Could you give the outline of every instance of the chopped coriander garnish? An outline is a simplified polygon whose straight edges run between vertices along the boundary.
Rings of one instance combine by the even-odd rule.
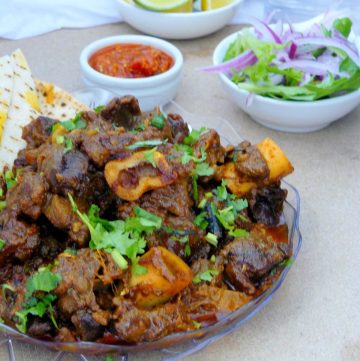
[[[3,189],[1,187],[0,189],[0,197],[3,197],[4,193]]]
[[[195,329],[200,329],[201,327],[201,323],[193,320],[193,322]]]
[[[167,140],[147,140],[143,141],[140,141],[130,145],[126,147],[126,149],[131,150],[132,150],[145,147],[153,147],[168,143],[167,142]]]
[[[151,149],[143,152],[144,156],[144,157],[147,161],[148,162],[155,168],[157,167],[156,163],[155,158],[154,156],[157,149],[157,147],[155,147]]]
[[[56,137],[56,143],[59,144],[63,144],[65,140],[65,137],[62,135],[60,135]]]
[[[72,255],[77,255],[77,250],[73,248],[67,248],[62,252],[64,253]]]
[[[22,333],[26,333],[28,317],[29,313],[35,316],[43,317],[46,312],[49,311],[50,317],[55,327],[58,327],[54,316],[52,302],[56,300],[58,296],[48,293],[56,288],[61,280],[60,275],[51,272],[48,267],[42,267],[26,281],[26,301],[21,311],[15,312],[19,322],[15,325]],[[39,291],[46,292],[46,295],[35,295],[33,294]]]
[[[159,129],[163,129],[165,122],[165,116],[162,114],[160,114],[155,116],[151,119],[151,123],[150,124],[154,127],[158,128]]]
[[[65,121],[55,124],[55,126],[58,124],[59,124],[65,128],[66,130],[71,131],[77,129],[81,129],[86,128],[87,124],[82,118],[82,116],[83,112],[78,112],[75,117],[72,119]],[[54,132],[54,127],[53,130]]]
[[[72,150],[74,147],[72,139],[65,137],[65,148],[64,146],[65,153],[66,153]]]
[[[211,262],[214,263],[216,262],[216,256],[214,255],[212,255],[210,259]]]
[[[61,279],[60,275],[52,272],[47,268],[39,268],[38,272],[33,275],[27,280],[26,287],[26,293],[25,295],[28,299],[34,292],[39,291],[49,292],[56,288],[59,283]]]
[[[226,200],[228,198],[228,194],[226,186],[227,184],[226,180],[223,179],[220,186],[217,187],[215,191],[217,198],[222,201]]]
[[[193,129],[188,136],[186,136],[183,143],[186,145],[191,145],[198,141],[202,133],[203,133],[208,129],[204,127],[203,127],[198,130],[195,130]]]
[[[17,183],[17,179],[19,174],[18,171],[16,175],[15,176],[11,170],[7,170],[5,173],[4,177],[6,184],[8,190],[12,188]]]
[[[56,137],[56,143],[60,145],[62,144],[64,145],[64,149],[65,153],[66,153],[72,150],[74,147],[72,139],[69,138],[62,135],[60,135]]]
[[[200,229],[205,230],[207,228],[208,224],[207,220],[206,222],[207,212],[203,211],[198,215],[196,216],[194,221],[195,225],[199,227]]]
[[[195,172],[197,176],[208,176],[213,175],[215,171],[214,170],[213,168],[209,166],[210,165],[205,162],[201,163],[196,164]]]
[[[0,251],[5,247],[6,243],[3,239],[0,239]]]
[[[207,202],[207,199],[205,198],[203,198],[198,205],[198,208],[203,209],[205,206]]]
[[[146,267],[139,265],[141,264],[135,263],[132,266],[132,273],[136,276],[140,276],[146,274],[147,274],[148,270]]]
[[[141,266],[134,267],[138,261],[138,255],[145,253],[146,241],[143,237],[143,233],[148,234],[162,227],[162,222],[161,218],[139,207],[134,208],[135,217],[131,217],[122,222],[122,220],[110,221],[99,217],[100,210],[98,206],[92,205],[87,214],[80,212],[72,196],[68,194],[71,203],[74,211],[88,228],[90,232],[91,238],[89,245],[91,249],[103,250],[111,254],[113,259],[121,269],[125,269],[129,266],[125,257],[130,258],[132,265],[132,270],[138,271]]]
[[[177,236],[172,236],[170,239],[178,242],[184,244],[184,243],[186,244],[184,248],[184,255],[186,256],[190,256],[191,254],[191,248],[189,242],[189,235],[188,237],[187,235],[180,238],[176,237]]]
[[[203,281],[207,282],[211,282],[213,277],[213,276],[217,276],[220,273],[216,270],[212,269],[209,269],[205,271],[197,274],[193,279],[193,283],[196,284],[200,283]]]
[[[281,262],[280,262],[278,266],[285,267],[291,266],[293,263],[294,262],[292,258],[287,258],[289,259],[286,259]]]
[[[205,237],[205,238],[207,242],[215,247],[217,247],[218,243],[218,240],[216,235],[212,233],[209,232]]]
[[[6,201],[0,201],[0,211],[6,208]]]
[[[105,107],[105,105],[100,105],[96,107],[95,106],[94,110],[96,113],[100,113]]]

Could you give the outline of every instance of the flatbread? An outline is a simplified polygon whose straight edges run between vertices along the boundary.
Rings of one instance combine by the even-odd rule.
[[[55,85],[39,80],[34,81],[28,64],[21,50],[19,48],[10,55],[0,58],[0,174],[6,167],[11,169],[19,151],[26,147],[26,143],[22,138],[23,128],[30,123],[40,115],[46,116],[61,121],[74,118],[78,112],[90,110],[87,106],[77,100],[70,94]]]
[[[35,88],[35,84],[32,77],[30,69],[24,56],[20,49],[18,49],[10,55],[10,58],[13,71],[13,85],[10,103],[7,118],[4,125],[0,150],[0,173],[6,167],[11,168],[20,150],[26,147],[26,143],[22,138],[22,133],[23,127],[39,116],[40,107]]]
[[[1,86],[0,91],[0,145],[1,143],[4,125],[7,119],[11,98],[13,87],[13,68],[11,63],[11,59],[9,55],[7,55],[0,58],[0,82]]]
[[[40,103],[41,113],[42,115],[61,121],[71,119],[75,117],[76,113],[89,110],[87,106],[79,101],[75,98],[69,93],[53,84],[39,80],[35,80],[37,95]]]

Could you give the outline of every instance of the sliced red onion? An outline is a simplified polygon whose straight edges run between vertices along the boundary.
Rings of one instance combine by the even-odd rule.
[[[290,59],[294,59],[296,54],[297,46],[297,45],[292,42],[289,50],[289,57]]]
[[[280,38],[270,27],[267,23],[254,17],[247,17],[243,19],[242,20],[241,18],[242,22],[247,23],[251,25],[255,28],[255,31],[260,32],[258,33],[262,34],[264,40],[267,41],[274,42],[278,44],[282,44],[282,42]]]
[[[319,61],[303,60],[293,60],[286,63],[282,64],[277,67],[282,70],[292,68],[297,69],[304,72],[305,73],[309,73],[315,75],[321,76],[325,75],[329,72],[335,75],[339,75],[339,69],[335,67],[330,64],[326,64],[318,62]]]
[[[303,81],[299,83],[299,86],[303,86],[309,84],[310,82],[313,78],[313,76],[312,75],[308,73],[304,73]]]
[[[355,50],[347,44],[346,44],[342,42],[337,39],[328,38],[324,37],[323,38],[317,37],[305,37],[301,39],[295,39],[294,42],[297,46],[306,45],[316,45],[322,47],[334,47],[343,50],[360,68],[360,59],[357,51],[353,51]]]
[[[251,50],[248,50],[243,53],[239,55],[239,56],[221,64],[216,65],[202,68],[198,69],[201,71],[212,73],[223,72],[229,72],[234,69],[239,70],[253,64],[257,61],[257,57],[255,55]]]
[[[282,83],[283,83],[284,79],[284,76],[280,74],[270,74],[269,78],[272,84],[274,85],[278,85]]]

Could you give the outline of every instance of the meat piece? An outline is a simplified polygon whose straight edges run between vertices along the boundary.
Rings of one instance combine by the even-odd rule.
[[[104,330],[105,332],[105,327],[96,322],[93,318],[90,313],[84,310],[79,310],[70,318],[75,327],[77,335],[84,341],[94,341],[103,336]]]
[[[158,306],[151,310],[141,310],[137,308],[129,301],[119,297],[114,299],[114,303],[117,307],[113,316],[116,335],[123,341],[130,343],[137,343],[151,341],[165,336],[174,332],[186,331],[194,328],[192,321],[188,316],[186,309],[180,304],[167,303],[163,305]]]
[[[69,232],[69,237],[80,246],[84,246],[89,238],[89,232],[87,227],[74,212],[68,199],[68,198],[63,197],[55,194],[50,196],[43,211],[47,219],[51,222],[53,226],[62,230]]]
[[[54,293],[59,297],[58,307],[65,316],[69,317],[78,310],[89,310],[93,312],[99,311],[100,308],[96,301],[94,290],[95,285],[100,281],[104,284],[110,285],[115,280],[120,280],[123,276],[123,272],[113,261],[110,255],[99,252],[95,252],[89,249],[80,249],[75,256],[63,252],[58,258],[55,266],[53,272],[61,274],[61,281]]]
[[[222,288],[216,287],[204,283],[199,286],[195,285],[186,289],[181,296],[181,301],[186,307],[187,314],[194,320],[201,323],[203,327],[214,323],[230,313],[241,307],[251,300],[251,297],[241,292],[233,291]]]
[[[40,243],[39,228],[36,224],[29,224],[25,222],[17,220],[14,215],[9,211],[1,212],[1,218],[0,222],[2,226],[0,230],[0,239],[5,240],[5,246],[0,252],[0,266],[4,265],[5,261],[15,259],[23,262],[29,258]]]
[[[287,190],[280,189],[280,184],[275,184],[270,186],[261,188],[253,189],[250,193],[248,199],[250,213],[253,218],[256,222],[264,224],[270,226],[274,226],[279,224],[280,219],[283,209],[283,204],[285,200],[287,195]]]
[[[89,160],[87,156],[81,152],[75,149],[65,153],[62,146],[49,145],[40,152],[37,157],[38,171],[43,173],[50,186],[50,188],[53,193],[62,194],[66,196],[69,191],[77,191],[84,187],[84,184],[87,180],[86,175],[89,164]]]
[[[176,114],[168,114],[167,117],[167,121],[170,126],[173,140],[173,143],[178,144],[180,144],[184,142],[185,137],[189,135],[189,129],[187,124],[180,115]]]
[[[17,184],[8,191],[6,200],[8,208],[13,210],[17,214],[21,213],[35,220],[36,220],[40,217],[46,198],[46,194],[48,187],[44,177],[38,173],[34,172],[21,172],[17,179]]]
[[[27,148],[30,149],[36,148],[40,146],[46,142],[48,138],[52,131],[52,127],[57,121],[54,119],[42,116],[40,116],[34,120],[23,128],[23,132],[22,137],[27,143]]]
[[[128,96],[115,98],[107,104],[105,108],[100,113],[103,118],[109,122],[114,124],[118,126],[124,127],[126,130],[130,130],[136,127],[137,123],[136,120],[138,119],[135,117],[141,115],[141,112],[138,101],[134,96]]]
[[[207,155],[206,160],[209,165],[215,165],[219,163],[224,163],[226,153],[220,142],[220,137],[218,133],[213,129],[211,129],[201,135],[198,141],[193,145],[195,157],[201,158],[201,151],[204,150]]]
[[[267,233],[265,228],[253,232],[247,237],[238,238],[224,247],[220,254],[224,260],[225,272],[231,283],[236,289],[250,295],[256,294],[257,287],[261,282],[262,278],[267,275],[269,271],[288,257],[290,253],[285,251],[286,246],[280,244],[271,237],[271,234]]]
[[[47,335],[48,333],[49,335],[52,330],[52,326],[50,322],[51,321],[44,321],[40,319],[34,319],[34,320],[29,327],[27,331],[27,333],[31,336],[37,337],[41,337]]]
[[[192,208],[193,204],[193,201],[190,195],[189,187],[190,187],[188,179],[183,178],[175,183],[168,186],[153,191],[149,193],[144,195],[141,199],[141,206],[145,208],[160,208],[174,215],[186,217],[191,217],[193,214]]]
[[[247,141],[243,141],[239,146],[235,148],[233,157],[235,164],[236,169],[242,176],[251,180],[260,180],[264,179],[268,177],[270,172],[266,162],[258,148]]]

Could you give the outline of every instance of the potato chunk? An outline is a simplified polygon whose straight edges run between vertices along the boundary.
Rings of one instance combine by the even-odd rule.
[[[225,179],[227,182],[227,186],[231,191],[234,194],[238,196],[242,196],[249,192],[250,190],[259,186],[269,185],[270,184],[275,183],[293,171],[293,167],[287,157],[275,142],[268,137],[256,146],[264,159],[269,170],[269,175],[266,179],[260,180],[255,179],[252,181],[238,172],[234,162],[229,162],[218,168],[215,176],[218,181]]]
[[[130,157],[123,159],[113,160],[107,163],[105,167],[105,177],[107,182],[113,191],[122,199],[129,201],[133,201],[138,199],[147,191],[161,188],[173,183],[177,178],[177,174],[168,162],[163,154],[157,151],[153,152],[153,159],[155,167],[146,159],[146,150],[133,153]]]
[[[139,264],[147,269],[147,273],[140,275],[132,275],[130,282],[130,288],[131,292],[134,296],[135,302],[138,307],[149,308],[165,302],[188,286],[192,282],[193,274],[190,268],[183,260],[173,253],[160,246],[152,248],[139,259]]]

